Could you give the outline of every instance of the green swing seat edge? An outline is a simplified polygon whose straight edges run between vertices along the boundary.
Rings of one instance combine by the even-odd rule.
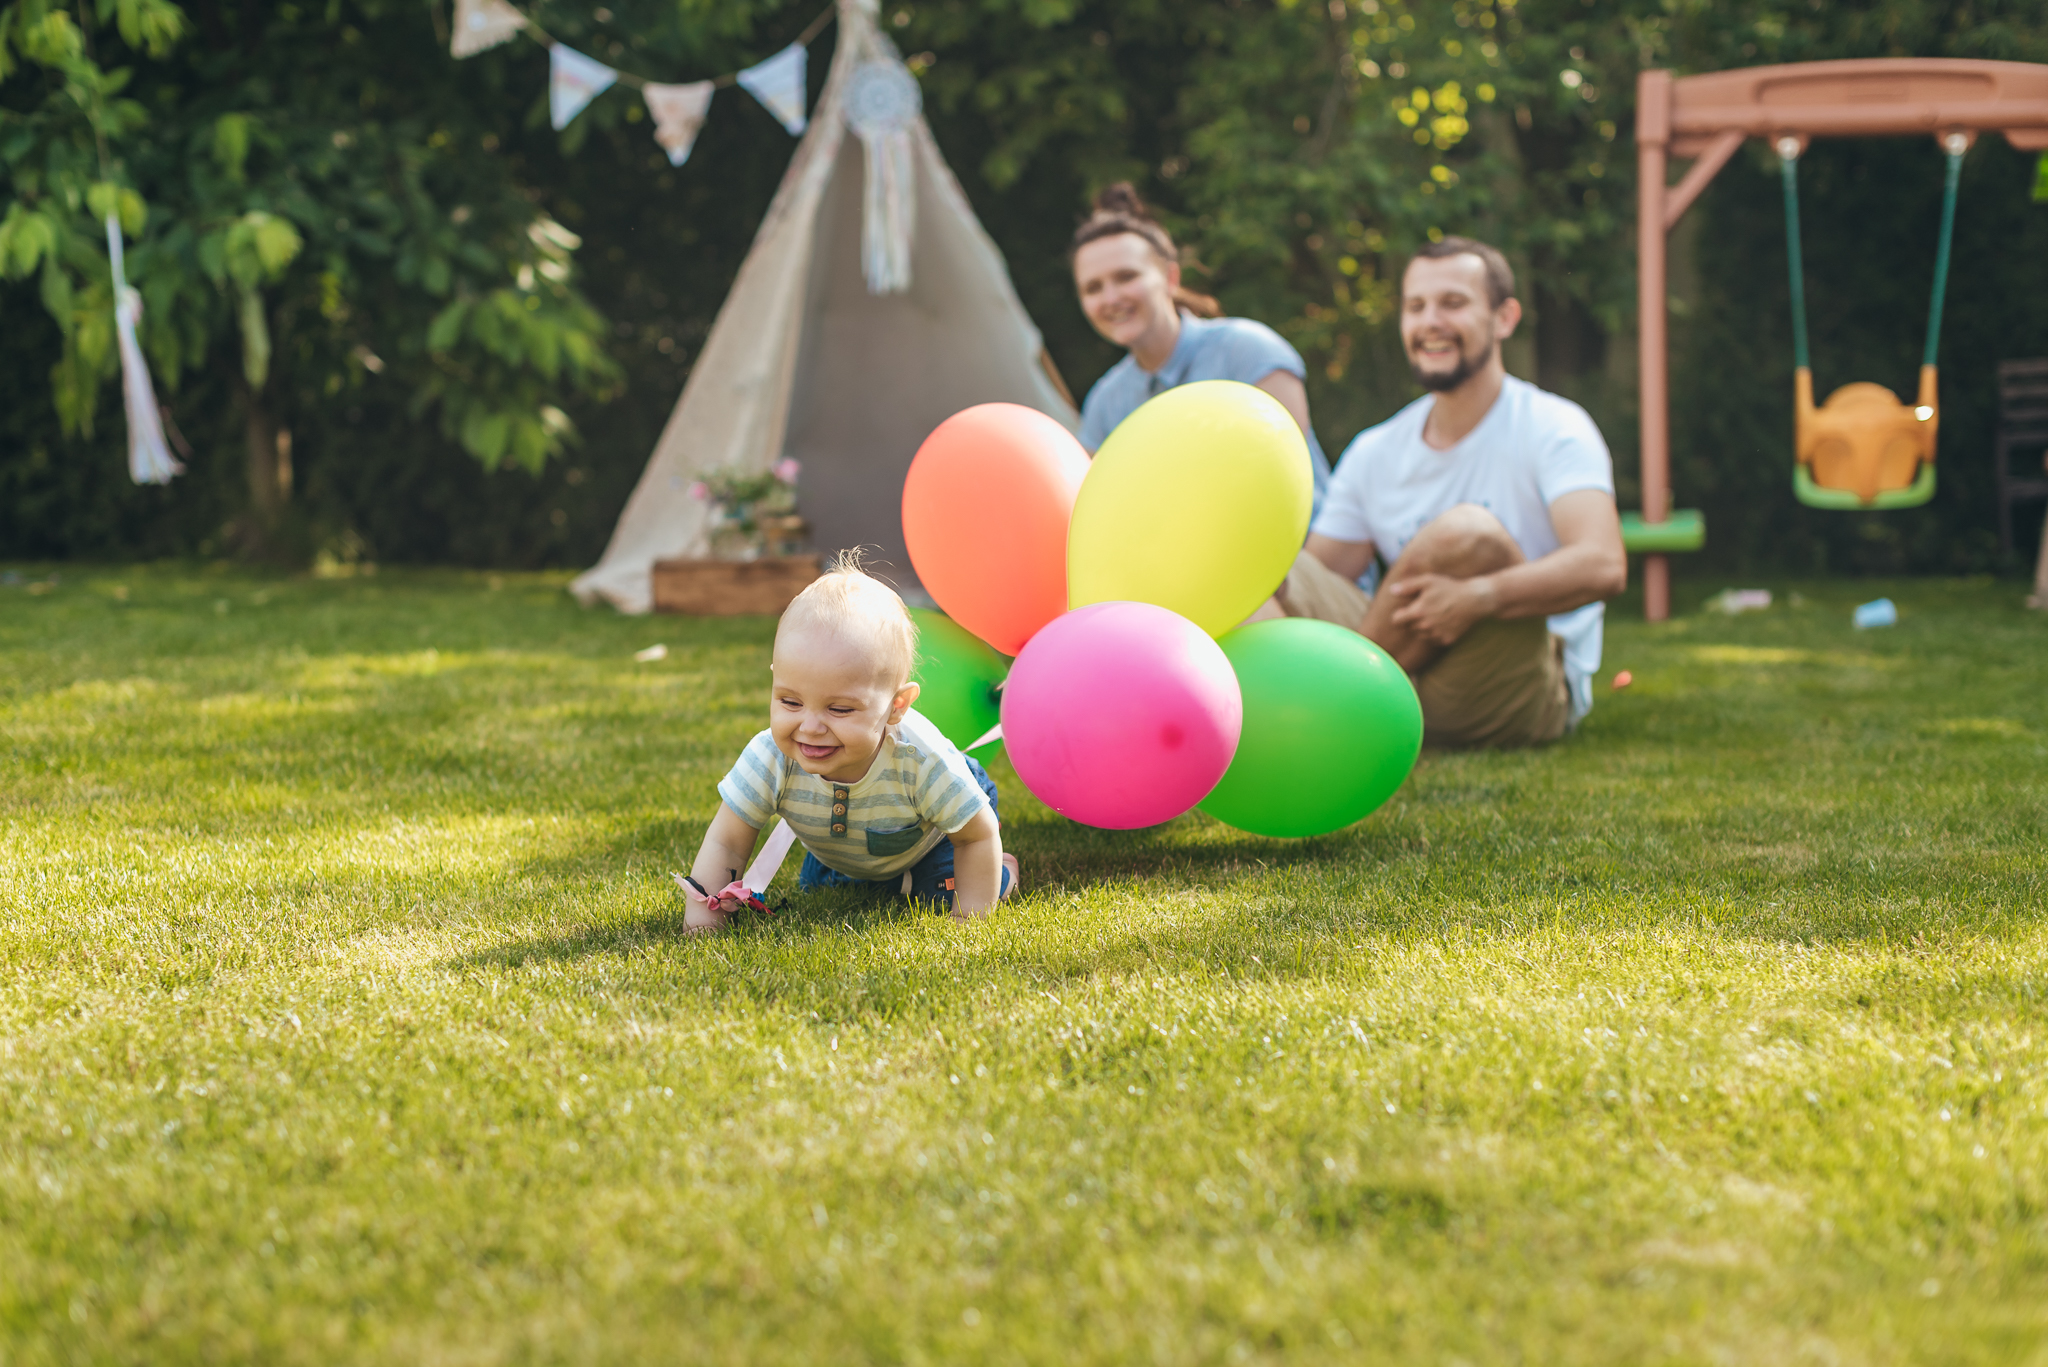
[[[1705,545],[1705,524],[1703,511],[1695,509],[1672,510],[1664,522],[1647,523],[1638,512],[1621,513],[1622,536],[1627,552],[1660,554],[1698,551]]]
[[[1837,511],[1876,511],[1902,509],[1920,506],[1931,500],[1935,491],[1936,477],[1933,463],[1923,461],[1918,475],[1912,484],[1902,489],[1880,491],[1872,501],[1865,502],[1853,491],[1824,487],[1815,483],[1805,462],[1795,464],[1793,481],[1795,496],[1800,503],[1817,509]]]

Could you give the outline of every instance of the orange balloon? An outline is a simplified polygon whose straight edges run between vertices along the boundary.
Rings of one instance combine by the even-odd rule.
[[[1074,435],[1052,417],[1019,404],[989,403],[968,408],[946,420],[922,444],[908,469],[903,496],[903,525],[908,553],[922,586],[949,617],[1000,652],[1014,657],[1039,629],[1067,609],[1067,530],[1075,499],[1090,461]]]

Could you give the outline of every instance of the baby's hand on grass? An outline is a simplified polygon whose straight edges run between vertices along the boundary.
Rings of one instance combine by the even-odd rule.
[[[1020,865],[1015,855],[1005,852],[1000,856],[998,880],[1001,890],[998,896],[998,902],[1010,899],[1017,893],[1020,879]],[[962,910],[957,897],[950,914],[955,921],[967,922],[985,918],[994,909],[993,905],[971,910]],[[1009,877],[1004,881],[1002,874],[1006,870]]]
[[[729,914],[704,902],[692,902],[686,912],[684,929],[686,934],[694,935],[715,933],[723,929],[730,918]]]
[[[685,932],[691,934],[712,933],[723,928],[733,912],[738,909],[738,903],[729,903],[721,896],[705,897],[686,875],[678,873],[674,877],[686,900]]]

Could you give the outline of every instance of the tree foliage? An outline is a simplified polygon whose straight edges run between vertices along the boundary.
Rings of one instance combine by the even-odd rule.
[[[979,115],[995,132],[978,169],[999,190],[1046,158],[1075,168],[1085,186],[1129,176],[1162,205],[1230,305],[1281,327],[1333,382],[1349,381],[1359,356],[1384,364],[1392,275],[1419,242],[1452,231],[1482,235],[1506,249],[1532,288],[1549,380],[1564,385],[1601,365],[1604,338],[1626,332],[1633,316],[1633,84],[1644,67],[1707,70],[1760,63],[1860,56],[1944,55],[2032,59],[2048,56],[2048,18],[2038,0],[2006,0],[1960,8],[1911,0],[1820,6],[1804,0],[1219,0],[1037,0],[973,5],[945,0],[902,6],[906,33],[940,56],[925,81],[948,116]]]
[[[1895,55],[2048,61],[2048,7],[2035,0],[1891,0],[1821,5],[1802,0],[1222,0],[916,0],[899,8],[909,42],[935,55],[925,79],[949,153],[974,155],[983,190],[977,201],[1013,264],[1056,258],[1090,187],[1128,176],[1160,207],[1228,309],[1278,326],[1308,357],[1311,406],[1329,451],[1417,394],[1394,342],[1391,287],[1409,251],[1432,236],[1459,231],[1498,242],[1515,262],[1529,319],[1508,357],[1515,371],[1588,404],[1614,446],[1624,499],[1635,493],[1634,88],[1643,68],[1705,71],[1768,63]],[[1841,515],[1803,511],[1788,498],[1790,410],[1782,241],[1761,233],[1777,194],[1760,149],[1725,172],[1674,240],[1676,450],[1680,495],[1709,505],[1711,558],[1726,564],[1955,569],[1988,567],[1990,388],[1997,358],[2048,352],[2048,324],[2022,303],[2048,290],[2048,215],[2028,208],[2013,180],[2023,160],[1999,139],[1983,139],[1966,175],[1953,296],[1979,302],[1950,312],[1944,478],[1938,505],[1922,515]],[[1815,169],[1860,166],[1865,193],[1815,197],[1807,228],[1809,256],[1864,308],[1826,312],[1842,378],[1879,378],[1909,393],[1913,374],[1891,369],[1891,339],[1917,345],[1935,220],[1922,201],[1940,185],[1924,138],[1818,145]],[[1072,309],[1050,277],[1027,299],[1042,322]],[[1743,254],[1721,252],[1723,219],[1743,225]],[[1066,344],[1101,366],[1111,357],[1082,336]]]
[[[231,8],[215,0],[92,0],[90,33],[48,4],[10,0],[0,18],[0,361],[40,354],[49,384],[0,375],[7,397],[80,434],[101,414],[113,356],[98,205],[129,221],[150,357],[188,427],[255,403],[294,433],[307,497],[383,557],[585,561],[600,548],[731,282],[792,145],[743,94],[721,91],[690,164],[673,170],[655,147],[637,94],[616,87],[559,136],[545,126],[545,57],[522,42],[456,64],[445,53],[446,0],[344,0]],[[1591,407],[1616,449],[1625,493],[1633,478],[1633,93],[1637,71],[1890,54],[2048,59],[2041,0],[1428,0],[885,0],[882,18],[920,76],[933,128],[1077,392],[1114,358],[1074,307],[1063,249],[1091,188],[1134,178],[1189,248],[1196,282],[1287,334],[1309,358],[1312,409],[1330,451],[1414,394],[1391,328],[1392,281],[1413,246],[1441,232],[1477,233],[1510,252],[1531,316],[1510,365]],[[1913,523],[1805,514],[1783,496],[1782,289],[1763,162],[1737,158],[1674,239],[1676,446],[1681,494],[1722,500],[1745,534],[1714,537],[1712,555],[1891,567],[1984,564],[1981,469],[1949,466],[1938,505]],[[1955,288],[1975,309],[1951,313],[1957,398],[1944,449],[1963,449],[1985,427],[1984,358],[2048,350],[2048,332],[2017,307],[2048,255],[2042,215],[2006,201],[2017,154],[1981,143],[1966,173]],[[574,47],[657,80],[695,80],[760,60],[800,31],[826,0],[546,0],[531,11]],[[1921,280],[1925,214],[1861,180],[1922,179],[1915,142],[1817,148],[1808,241],[1816,280]],[[11,479],[59,512],[85,506],[63,445],[0,402],[0,504]],[[1816,346],[1887,380],[1889,319],[1913,333],[1912,283],[1883,313],[1816,307]],[[106,486],[93,503],[102,546],[147,524],[148,494]],[[232,513],[220,492],[202,497],[193,488],[166,494],[194,527]],[[833,38],[813,46],[813,94]]]
[[[510,461],[535,469],[574,435],[558,399],[603,390],[617,372],[602,343],[603,320],[571,280],[576,237],[538,211],[469,100],[437,71],[425,12],[394,0],[230,8],[199,0],[188,14],[164,0],[100,0],[86,30],[66,10],[27,0],[3,11],[0,45],[14,98],[0,115],[0,154],[8,195],[0,238],[0,269],[12,279],[40,273],[42,302],[65,338],[50,390],[67,432],[90,432],[102,382],[114,373],[108,263],[100,219],[113,207],[130,239],[128,273],[144,298],[142,340],[160,385],[172,395],[231,338],[249,403],[263,403],[274,368],[288,368],[296,385],[332,394],[374,383],[401,389],[487,467]]]

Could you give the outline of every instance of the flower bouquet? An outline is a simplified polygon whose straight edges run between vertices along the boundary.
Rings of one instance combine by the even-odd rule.
[[[728,468],[711,471],[688,488],[691,496],[710,505],[707,531],[713,558],[752,560],[767,554],[786,555],[801,553],[808,528],[803,519],[795,513],[796,483],[801,469],[798,461],[785,457],[763,471],[744,472]]]

